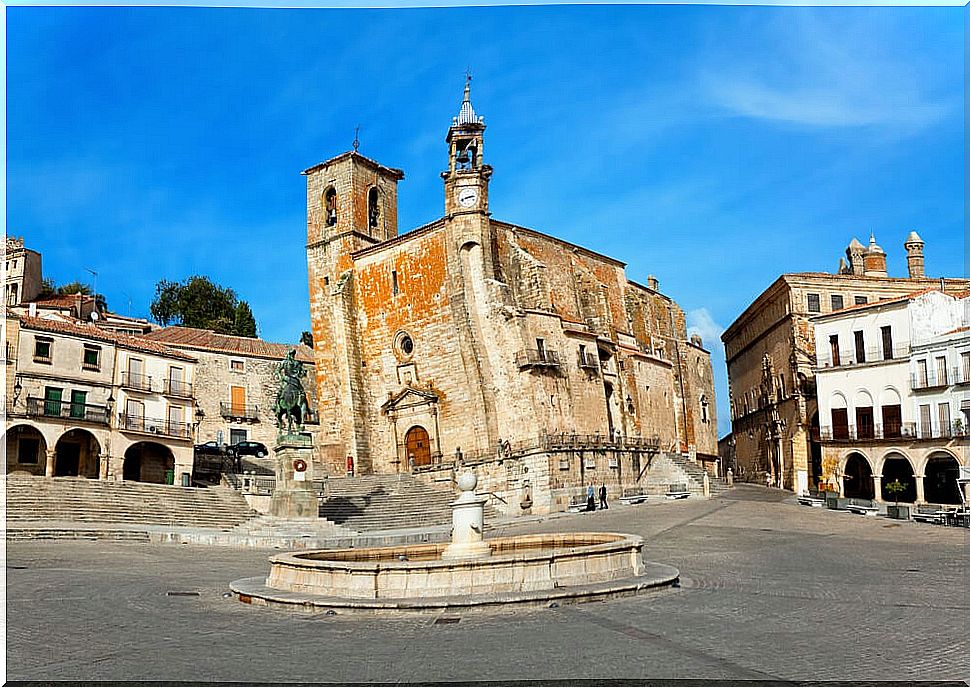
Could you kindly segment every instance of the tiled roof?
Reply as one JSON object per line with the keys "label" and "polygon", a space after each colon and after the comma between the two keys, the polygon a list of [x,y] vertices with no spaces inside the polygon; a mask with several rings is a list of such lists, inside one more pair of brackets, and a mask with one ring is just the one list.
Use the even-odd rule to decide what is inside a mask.
{"label": "tiled roof", "polygon": [[970,331],[970,326],[962,326],[943,333],[942,336],[946,336],[967,331]]}
{"label": "tiled roof", "polygon": [[294,345],[268,342],[257,338],[251,338],[217,333],[210,330],[177,326],[171,326],[148,333],[145,337],[174,346],[203,350],[233,353],[240,355],[282,360],[291,349],[295,349],[297,359],[303,362],[314,363],[313,350],[302,344]]}
{"label": "tiled roof", "polygon": [[891,298],[853,305],[818,316],[811,318],[816,320],[835,316],[839,316],[849,312],[859,311],[871,308],[909,301],[931,292],[940,292],[939,287],[933,287],[915,291],[905,295]]}
{"label": "tiled roof", "polygon": [[138,337],[105,330],[90,324],[66,322],[61,320],[49,320],[35,317],[21,316],[21,328],[65,334],[103,342],[113,343],[123,348],[155,354],[182,360],[195,362],[195,358],[181,351],[169,347],[159,342],[142,337]]}
{"label": "tiled roof", "polygon": [[69,308],[77,306],[80,303],[94,301],[92,296],[77,294],[68,294],[66,295],[53,296],[33,301],[39,308]]}

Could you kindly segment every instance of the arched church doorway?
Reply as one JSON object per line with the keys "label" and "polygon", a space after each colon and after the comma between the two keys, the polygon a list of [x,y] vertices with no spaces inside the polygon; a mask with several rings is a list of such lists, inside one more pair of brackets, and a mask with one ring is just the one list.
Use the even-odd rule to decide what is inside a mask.
{"label": "arched church doorway", "polygon": [[858,453],[853,453],[848,456],[843,476],[844,490],[845,497],[851,498],[874,499],[874,487],[871,467],[866,457]]}
{"label": "arched church doorway", "polygon": [[[883,461],[882,476],[882,491],[881,498],[886,501],[896,501],[912,503],[916,501],[916,489],[914,473],[911,463],[906,457],[900,454],[892,454]],[[899,494],[887,492],[887,485],[897,480],[907,488]]]}
{"label": "arched church doorway", "polygon": [[65,476],[93,478],[98,478],[101,458],[101,450],[100,445],[94,435],[84,429],[72,429],[61,436],[55,446],[54,469],[54,476]]}
{"label": "arched church doorway", "polygon": [[960,470],[959,465],[955,458],[945,453],[938,453],[931,456],[927,462],[924,472],[924,497],[927,502],[937,504],[961,504],[960,487],[958,482]]}
{"label": "arched church doorway", "polygon": [[124,480],[161,484],[172,483],[174,476],[174,469],[175,461],[172,453],[166,446],[148,441],[135,443],[126,450],[124,458],[123,475]]}
{"label": "arched church doorway", "polygon": [[406,455],[410,466],[417,467],[426,466],[431,464],[431,455],[429,435],[427,431],[422,427],[416,425],[406,432],[405,443]]}

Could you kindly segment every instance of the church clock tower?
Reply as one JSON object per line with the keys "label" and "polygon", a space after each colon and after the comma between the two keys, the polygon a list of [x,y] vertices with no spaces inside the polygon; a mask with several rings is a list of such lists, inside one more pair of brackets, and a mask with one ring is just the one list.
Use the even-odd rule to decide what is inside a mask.
{"label": "church clock tower", "polygon": [[446,138],[449,148],[449,158],[448,171],[442,173],[445,189],[445,215],[452,216],[467,214],[488,215],[488,181],[492,173],[492,167],[483,163],[483,136],[485,128],[482,117],[476,114],[470,100],[470,76],[467,76],[462,104],[458,116],[454,117]]}

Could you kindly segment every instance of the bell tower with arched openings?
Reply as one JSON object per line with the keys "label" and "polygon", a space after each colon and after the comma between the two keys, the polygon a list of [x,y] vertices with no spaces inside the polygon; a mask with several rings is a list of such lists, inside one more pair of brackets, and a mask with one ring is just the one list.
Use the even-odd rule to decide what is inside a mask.
{"label": "bell tower with arched openings", "polygon": [[483,154],[485,125],[482,117],[476,114],[470,99],[470,86],[471,76],[467,74],[463,98],[459,113],[453,120],[446,138],[449,148],[448,170],[442,173],[445,187],[445,216],[455,216],[461,214],[488,214],[488,182],[493,169],[483,161]]}
{"label": "bell tower with arched openings", "polygon": [[401,170],[386,167],[360,154],[355,140],[354,149],[305,170],[303,174],[307,179],[307,251],[311,328],[315,352],[319,418],[323,455],[334,461],[350,456],[365,473],[370,468],[370,453],[364,432],[356,418],[362,417],[360,354],[355,312],[353,274],[355,252],[397,237],[397,183],[405,176]]}

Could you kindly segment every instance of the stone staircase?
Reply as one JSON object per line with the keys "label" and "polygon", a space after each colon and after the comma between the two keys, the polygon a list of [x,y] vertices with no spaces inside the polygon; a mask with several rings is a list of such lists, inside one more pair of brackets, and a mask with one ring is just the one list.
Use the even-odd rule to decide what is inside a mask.
{"label": "stone staircase", "polygon": [[49,530],[75,529],[80,532],[95,531],[91,524],[147,525],[208,528],[228,530],[256,515],[237,491],[220,487],[203,489],[168,485],[91,480],[82,478],[6,476],[6,513],[8,533],[27,527],[35,531],[43,523],[53,523]]}
{"label": "stone staircase", "polygon": [[[327,497],[320,509],[320,516],[337,525],[359,531],[431,527],[450,525],[452,518],[451,504],[457,496],[450,486],[429,484],[408,474],[392,475],[372,475],[344,478],[331,478],[327,480]],[[485,511],[486,522],[499,517],[498,511],[487,505]]]}
{"label": "stone staircase", "polygon": [[[669,484],[686,484],[692,496],[703,496],[703,482],[704,470],[700,465],[678,453],[661,453],[653,458],[646,476],[646,493],[659,494],[665,493]],[[712,497],[717,497],[728,488],[724,480],[709,475],[710,492]]]}

